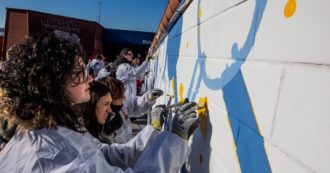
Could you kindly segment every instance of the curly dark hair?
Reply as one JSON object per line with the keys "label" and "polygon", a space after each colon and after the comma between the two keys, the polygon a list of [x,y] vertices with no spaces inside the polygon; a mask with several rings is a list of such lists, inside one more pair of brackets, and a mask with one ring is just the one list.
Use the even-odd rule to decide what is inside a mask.
{"label": "curly dark hair", "polygon": [[23,43],[14,46],[8,53],[8,60],[4,62],[0,71],[0,87],[4,90],[5,96],[12,99],[14,103],[12,111],[7,116],[12,124],[17,124],[18,130],[21,132],[45,127],[49,128],[58,125],[62,125],[77,131],[77,126],[81,127],[72,105],[64,89],[65,82],[73,77],[73,71],[75,63],[79,58],[85,59],[86,56],[80,46],[64,39],[58,38],[52,34],[41,34],[26,38]]}

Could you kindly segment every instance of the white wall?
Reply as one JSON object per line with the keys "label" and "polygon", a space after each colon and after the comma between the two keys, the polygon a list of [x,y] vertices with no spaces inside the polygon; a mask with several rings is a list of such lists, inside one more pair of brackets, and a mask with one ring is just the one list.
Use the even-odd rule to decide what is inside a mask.
{"label": "white wall", "polygon": [[[165,90],[168,94],[175,93],[176,99],[172,103],[179,101],[181,95],[197,102],[200,97],[207,97],[209,106],[207,137],[203,137],[198,130],[191,141],[192,151],[189,161],[188,170],[198,173],[205,172],[280,172],[330,172],[330,59],[328,51],[330,50],[330,1],[326,0],[302,1],[289,0],[296,3],[296,9],[289,18],[284,16],[287,0],[266,1],[262,0],[194,0],[155,53],[155,87]],[[167,103],[167,97],[162,97],[157,103]],[[173,91],[171,81],[174,75],[175,89]],[[180,85],[184,87],[180,92]]]}

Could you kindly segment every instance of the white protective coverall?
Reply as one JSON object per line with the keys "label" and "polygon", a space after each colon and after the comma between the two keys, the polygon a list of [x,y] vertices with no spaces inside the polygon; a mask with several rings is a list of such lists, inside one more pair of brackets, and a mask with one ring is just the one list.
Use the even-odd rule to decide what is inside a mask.
{"label": "white protective coverall", "polygon": [[43,129],[31,131],[22,135],[15,135],[0,153],[0,172],[93,172],[101,173],[105,172],[118,173],[146,172],[159,173],[175,173],[179,171],[183,163],[187,158],[190,152],[187,142],[175,134],[168,132],[159,132],[148,126],[141,131],[137,136],[126,144],[115,144],[109,145],[100,142],[87,132],[83,133],[79,133],[64,127],[58,126],[57,129]]}
{"label": "white protective coverall", "polygon": [[128,99],[129,96],[136,96],[137,94],[136,82],[137,78],[138,77],[143,75],[148,63],[146,60],[139,66],[137,67],[136,68],[131,65],[127,63],[120,64],[117,69],[116,74],[116,78],[121,81],[123,82],[125,90],[125,95]]}
{"label": "white protective coverall", "polygon": [[120,112],[119,112],[123,121],[123,123],[122,127],[117,130],[116,131],[116,136],[115,136],[110,139],[111,143],[125,143],[129,141],[129,140],[133,138],[132,133],[132,125],[130,119],[130,117],[140,117],[149,112],[152,107],[155,103],[156,99],[151,100],[148,95],[151,94],[151,91],[147,91],[143,96],[131,96],[126,99],[123,104],[123,106]]}
{"label": "white protective coverall", "polygon": [[103,68],[105,68],[105,66],[104,61],[96,59],[94,59],[90,62],[90,66],[93,70],[93,72],[92,77],[95,78],[98,76],[99,71]]}

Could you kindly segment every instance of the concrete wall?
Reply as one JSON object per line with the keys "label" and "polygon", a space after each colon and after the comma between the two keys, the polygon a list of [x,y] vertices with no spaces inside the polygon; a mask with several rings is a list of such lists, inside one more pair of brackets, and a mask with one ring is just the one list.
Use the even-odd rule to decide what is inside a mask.
{"label": "concrete wall", "polygon": [[[198,129],[191,140],[192,152],[187,165],[188,171],[197,173],[208,172],[218,173],[223,172],[231,173],[236,172],[289,172],[330,172],[330,70],[329,45],[330,35],[330,1],[324,0],[306,1],[284,0],[271,1],[261,0],[194,0],[156,51],[153,63],[154,67],[151,77],[155,78],[155,87],[163,89],[166,93],[175,95],[174,103],[186,98],[197,102],[202,97],[206,97],[208,102],[207,132],[205,136]],[[157,102],[166,104],[169,97],[163,97]]]}

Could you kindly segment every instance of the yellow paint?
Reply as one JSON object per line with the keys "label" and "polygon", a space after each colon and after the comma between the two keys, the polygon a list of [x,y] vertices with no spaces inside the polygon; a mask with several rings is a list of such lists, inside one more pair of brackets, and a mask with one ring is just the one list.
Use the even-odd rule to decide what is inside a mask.
{"label": "yellow paint", "polygon": [[207,122],[208,124],[207,117],[208,112],[207,103],[207,97],[201,98],[203,97],[200,97],[198,103],[198,107],[201,108],[197,110],[197,112],[200,122],[200,131],[203,137],[205,138],[207,134]]}
{"label": "yellow paint", "polygon": [[203,16],[202,15],[202,11],[201,7],[199,7],[198,14],[199,17]]}
{"label": "yellow paint", "polygon": [[172,77],[171,82],[171,93],[170,91],[171,94],[169,95],[174,96],[175,87],[174,82],[174,77]]}
{"label": "yellow paint", "polygon": [[180,83],[179,94],[180,99],[179,97],[180,101],[179,101],[182,105],[184,103],[184,99],[183,94],[184,88],[182,83]]}
{"label": "yellow paint", "polygon": [[[240,162],[238,157],[236,144],[235,143],[233,138],[233,144],[232,142],[234,150],[236,153],[236,160],[238,163],[239,168],[240,166]],[[227,119],[227,121],[231,129],[230,118],[229,120],[229,116],[227,113],[227,117],[226,115]]]}
{"label": "yellow paint", "polygon": [[[251,104],[251,108],[255,119],[256,125],[261,136],[261,132],[260,127],[258,123],[258,120],[256,116],[252,102],[252,101],[249,94],[248,93],[249,100]],[[245,81],[244,82],[245,84]]]}
{"label": "yellow paint", "polygon": [[186,48],[189,48],[189,43],[187,41],[186,46]]}
{"label": "yellow paint", "polygon": [[151,126],[158,130],[161,130],[162,126],[161,121],[159,120],[154,120],[154,118],[151,122]]}
{"label": "yellow paint", "polygon": [[156,54],[154,54],[153,59],[156,60],[157,58]]}
{"label": "yellow paint", "polygon": [[284,16],[287,18],[291,17],[295,12],[296,10],[296,1],[294,0],[288,0],[284,9]]}
{"label": "yellow paint", "polygon": [[253,104],[252,106],[251,98],[250,101],[253,114],[255,118],[257,127],[260,134],[261,136],[261,132],[260,127],[258,123],[258,120],[255,114]]}
{"label": "yellow paint", "polygon": [[[268,151],[266,149],[265,142],[263,143],[265,151]],[[273,172],[271,166],[272,165],[269,165],[270,167],[271,172]],[[267,158],[268,160],[268,156],[266,154]]]}

